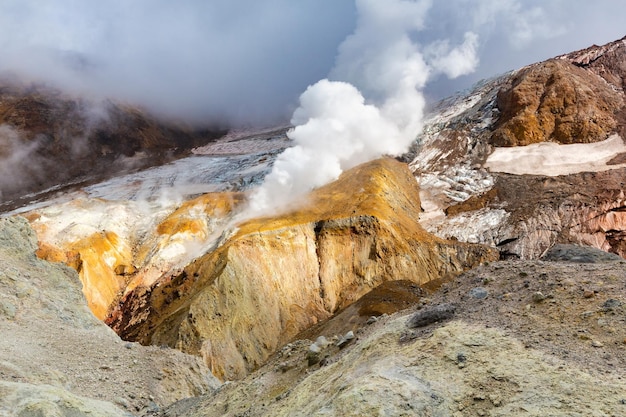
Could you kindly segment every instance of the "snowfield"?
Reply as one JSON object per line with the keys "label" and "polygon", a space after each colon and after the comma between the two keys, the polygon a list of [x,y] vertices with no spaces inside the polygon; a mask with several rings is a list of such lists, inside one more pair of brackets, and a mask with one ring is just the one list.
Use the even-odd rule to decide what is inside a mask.
{"label": "snowfield", "polygon": [[519,175],[527,174],[553,176],[566,175],[584,172],[596,172],[625,167],[626,164],[607,165],[609,161],[615,157],[626,152],[626,145],[621,137],[616,134],[603,141],[595,143],[562,145],[548,142],[509,148],[497,148],[488,158],[485,165],[491,172],[500,172]]}

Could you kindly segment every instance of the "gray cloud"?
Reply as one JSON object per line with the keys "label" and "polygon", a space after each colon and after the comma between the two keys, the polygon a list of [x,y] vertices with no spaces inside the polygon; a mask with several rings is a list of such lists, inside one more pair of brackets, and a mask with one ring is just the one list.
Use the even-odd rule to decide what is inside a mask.
{"label": "gray cloud", "polygon": [[[0,4],[0,71],[15,73],[28,80],[42,80],[73,91],[139,103],[156,111],[198,122],[227,118],[232,121],[269,124],[279,119],[287,120],[296,105],[299,94],[316,81],[327,76],[334,64],[338,46],[355,28],[356,14],[353,0],[183,0],[175,2],[166,0],[57,0],[53,2],[30,0],[3,0]],[[610,0],[447,0],[420,2],[430,7],[416,24],[420,28],[413,40],[420,45],[463,45],[468,32],[478,35],[476,41],[465,44],[475,48],[479,59],[475,73],[453,80],[433,74],[426,93],[436,98],[466,87],[477,80],[558,54],[624,37],[623,17],[626,13],[626,2]]]}
{"label": "gray cloud", "polygon": [[626,28],[623,23],[623,18],[626,14],[626,2],[611,0],[596,0],[592,2],[585,0],[448,0],[444,2],[434,2],[431,11],[427,37],[459,40],[468,29],[479,35],[478,54],[480,61],[474,73],[452,80],[441,78],[431,80],[425,92],[432,98],[440,98],[466,88],[481,79],[486,78],[561,54],[588,47],[594,44],[601,45],[626,36]]}
{"label": "gray cloud", "polygon": [[237,0],[186,0],[174,2],[167,0],[113,0],[104,2],[88,0],[60,0],[53,2],[22,0],[5,0],[0,5],[0,70],[11,71],[27,79],[43,80],[63,88],[140,103],[158,111],[199,121],[228,117],[237,121],[261,122],[278,117],[288,119],[299,95],[307,85],[325,76],[334,61],[337,45],[352,31],[355,17],[353,1],[321,0]]}

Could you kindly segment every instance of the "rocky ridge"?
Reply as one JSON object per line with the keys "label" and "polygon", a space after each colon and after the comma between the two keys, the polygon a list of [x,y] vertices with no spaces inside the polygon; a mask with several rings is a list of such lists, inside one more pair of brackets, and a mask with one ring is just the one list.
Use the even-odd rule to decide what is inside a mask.
{"label": "rocky ridge", "polygon": [[[623,140],[625,102],[623,58],[626,54],[626,40],[622,39],[602,47],[594,47],[533,65],[482,83],[466,95],[444,101],[436,108],[410,157],[412,170],[420,182],[422,199],[422,223],[426,229],[442,237],[498,246],[503,256],[536,259],[555,243],[576,243],[589,245],[625,256],[622,239],[626,225],[623,215],[624,157],[626,150]],[[509,172],[507,166],[515,166],[515,171]]]}
{"label": "rocky ridge", "polygon": [[[179,402],[157,414],[161,416],[260,416],[395,415],[504,416],[519,415],[618,416],[626,410],[625,337],[624,259],[584,247],[572,246],[559,249],[555,261],[503,261],[481,266],[444,283],[437,291],[425,293],[412,308],[390,315],[380,315],[354,329],[355,338],[342,347],[337,347],[335,329],[346,318],[339,315],[323,323],[308,339],[298,340],[283,347],[261,368],[241,381],[227,384],[213,394]],[[331,344],[321,350],[321,360],[312,365],[309,359],[312,345],[320,345],[320,334]],[[431,314],[443,308],[450,313],[445,315]]]}
{"label": "rocky ridge", "polygon": [[64,93],[42,85],[24,83],[16,79],[1,79],[0,84],[0,160],[2,164],[0,186],[0,210],[7,211],[19,206],[39,195],[39,198],[48,198],[59,190],[61,184],[67,189],[68,185],[87,184],[115,176],[127,171],[162,164],[190,153],[192,148],[202,145],[226,133],[220,129],[198,128],[177,122],[164,121],[132,106],[108,101],[97,101]]}

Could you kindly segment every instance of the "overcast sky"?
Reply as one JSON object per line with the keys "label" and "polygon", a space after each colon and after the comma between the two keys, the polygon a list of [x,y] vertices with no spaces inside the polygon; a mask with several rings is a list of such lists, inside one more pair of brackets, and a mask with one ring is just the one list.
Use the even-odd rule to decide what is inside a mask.
{"label": "overcast sky", "polygon": [[[138,103],[153,110],[199,122],[227,118],[238,123],[269,124],[288,119],[298,103],[298,96],[310,85],[330,74],[334,66],[338,46],[355,29],[356,15],[353,0],[0,0],[0,72],[10,72],[27,80],[42,81],[83,93]],[[425,89],[427,97],[434,99],[468,87],[475,81],[559,54],[618,39],[626,35],[626,1],[619,0],[419,0],[428,11],[424,20],[411,35],[427,57],[429,48],[447,46],[452,48],[463,43],[467,32],[476,34],[479,63],[474,73],[450,80],[444,75],[433,75]]]}

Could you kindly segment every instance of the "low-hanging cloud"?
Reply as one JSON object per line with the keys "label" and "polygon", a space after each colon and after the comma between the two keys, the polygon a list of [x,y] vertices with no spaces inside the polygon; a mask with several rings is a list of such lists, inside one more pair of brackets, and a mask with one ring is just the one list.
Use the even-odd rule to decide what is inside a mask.
{"label": "low-hanging cloud", "polygon": [[[205,124],[210,121],[269,125],[279,120],[287,120],[305,87],[324,77],[351,80],[360,90],[359,80],[329,70],[334,66],[337,47],[355,28],[356,14],[353,0],[185,0],[174,2],[166,0],[56,0],[52,2],[33,0],[3,0],[0,4],[0,73],[15,73],[22,79],[48,83],[73,92],[137,103],[159,113]],[[434,44],[452,49],[464,44],[463,54],[473,47],[480,60],[474,73],[460,77],[452,84],[444,74],[439,83],[435,74],[426,89],[431,96],[439,97],[465,87],[476,80],[594,43],[604,43],[623,36],[623,17],[626,13],[626,3],[609,0],[458,0],[432,1],[407,1],[401,6],[378,10],[403,26],[412,25],[418,31],[410,40],[423,46]],[[356,38],[354,42],[383,44],[395,29],[380,25],[366,38]],[[367,58],[340,51],[340,55],[356,62]],[[479,43],[465,42],[467,32],[478,34]],[[336,69],[350,70],[348,63],[337,63]],[[374,99],[375,92],[362,90],[367,99]],[[441,63],[450,75],[455,75],[451,66]]]}
{"label": "low-hanging cloud", "polygon": [[52,2],[29,0],[7,0],[0,2],[0,72],[16,74],[26,81],[45,82],[62,89],[99,98],[105,97],[139,104],[161,114],[206,124],[210,122],[268,124],[287,119],[304,86],[324,76],[333,64],[336,46],[353,29],[354,7],[351,1],[321,0],[211,0],[186,0],[174,2],[167,0],[112,0],[103,2],[92,0],[59,0]]}
{"label": "low-hanging cloud", "polygon": [[45,175],[45,170],[41,163],[41,158],[37,156],[36,151],[42,145],[38,138],[28,141],[24,141],[20,138],[20,134],[11,126],[3,124],[0,127],[0,202],[3,202],[4,194],[10,194],[26,186],[32,179],[36,180]]}

